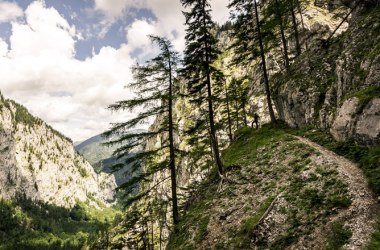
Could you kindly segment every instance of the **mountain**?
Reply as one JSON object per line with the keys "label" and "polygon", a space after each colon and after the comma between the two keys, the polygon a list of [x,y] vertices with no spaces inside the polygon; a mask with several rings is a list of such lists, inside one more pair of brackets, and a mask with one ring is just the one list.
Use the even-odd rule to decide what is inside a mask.
{"label": "mountain", "polygon": [[12,198],[19,194],[31,199],[69,208],[80,202],[85,202],[93,206],[108,206],[115,201],[115,190],[116,185],[114,177],[104,173],[97,174],[91,165],[80,155],[76,152],[70,139],[67,138],[52,128],[40,119],[32,116],[24,107],[11,100],[7,100],[0,95],[0,197],[7,199]]}
{"label": "mountain", "polygon": [[[108,173],[112,173],[115,177],[117,185],[124,183],[128,178],[128,176],[125,176],[124,173],[128,167],[128,166],[118,171],[114,172],[113,173],[112,166],[118,163],[122,163],[125,158],[117,159],[117,157],[113,156],[113,152],[121,145],[116,145],[108,146],[103,144],[107,142],[116,138],[105,138],[100,135],[96,135],[82,142],[78,143],[75,147],[78,153],[82,155],[94,168],[98,173],[103,172]],[[131,133],[140,133],[146,130],[137,129],[129,132]]]}

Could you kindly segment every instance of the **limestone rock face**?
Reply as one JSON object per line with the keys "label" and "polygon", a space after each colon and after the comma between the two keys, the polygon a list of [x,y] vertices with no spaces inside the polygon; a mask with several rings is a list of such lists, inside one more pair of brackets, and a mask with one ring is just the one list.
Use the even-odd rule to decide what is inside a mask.
{"label": "limestone rock face", "polygon": [[39,200],[66,207],[71,207],[79,201],[88,202],[95,206],[110,204],[114,199],[114,190],[116,186],[114,177],[104,174],[96,174],[92,167],[83,157],[76,153],[70,141],[47,125],[41,120],[30,115],[25,108],[13,102],[0,98],[0,197],[11,198],[17,194],[21,194],[33,199]]}
{"label": "limestone rock face", "polygon": [[380,143],[380,98],[376,98],[371,101],[365,108],[359,118],[356,124],[356,137],[360,140],[364,142],[371,142],[376,144]]}
{"label": "limestone rock face", "polygon": [[355,122],[352,118],[355,114],[357,109],[358,103],[358,98],[353,98],[344,102],[344,103],[339,110],[336,118],[334,121],[330,130],[331,133],[336,140],[346,140],[351,135],[354,133],[355,126]]}
{"label": "limestone rock face", "polygon": [[[378,44],[380,43],[380,16],[376,13],[370,13],[374,10],[363,4],[357,8],[341,34],[336,34],[335,39],[327,50],[316,47],[310,48],[314,52],[309,54],[306,61],[305,57],[294,65],[292,75],[285,77],[280,77],[272,79],[277,84],[273,91],[274,100],[280,118],[286,121],[290,126],[297,127],[308,125],[312,125],[331,132],[338,141],[354,140],[362,144],[373,145],[379,143],[379,131],[380,117],[379,113],[380,81],[380,52]],[[313,18],[322,19],[308,10],[307,19]],[[327,20],[331,29],[336,26],[336,20],[331,23]],[[316,1],[323,5],[325,1]],[[322,15],[320,11],[318,15]],[[330,14],[325,16],[327,18]]]}

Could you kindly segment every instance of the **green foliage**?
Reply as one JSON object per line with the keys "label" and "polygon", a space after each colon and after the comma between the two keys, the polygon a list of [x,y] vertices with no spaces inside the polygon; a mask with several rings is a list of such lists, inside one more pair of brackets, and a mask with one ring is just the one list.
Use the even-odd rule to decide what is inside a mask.
{"label": "green foliage", "polygon": [[69,209],[37,201],[33,201],[22,196],[18,196],[13,200],[8,200],[0,199],[0,249],[4,250],[19,249],[34,249],[38,250],[49,249],[97,249],[94,245],[101,237],[103,232],[110,226],[107,221],[112,221],[117,214],[113,209],[96,210],[96,214],[93,209],[81,203]]}
{"label": "green foliage", "polygon": [[336,222],[331,225],[331,230],[329,233],[328,239],[326,247],[326,250],[337,250],[342,249],[343,246],[348,242],[352,235],[352,232],[348,229],[340,222]]}
{"label": "green foliage", "polygon": [[358,114],[360,114],[368,103],[373,99],[377,97],[380,97],[380,86],[370,86],[366,88],[353,93],[346,98],[347,99],[352,97],[356,97],[359,99],[358,110]]}
{"label": "green foliage", "polygon": [[238,246],[239,249],[248,249],[250,246],[252,235],[253,232],[259,221],[263,215],[269,207],[274,199],[274,197],[268,197],[260,206],[254,215],[242,221],[239,229],[234,236],[233,245]]}
{"label": "green foliage", "polygon": [[297,135],[304,136],[326,148],[359,164],[359,165],[363,170],[369,182],[370,187],[377,193],[380,194],[380,146],[375,146],[370,148],[357,144],[354,141],[342,142],[335,141],[333,137],[329,133],[323,132],[311,127],[306,127],[301,129],[287,129],[286,131]]}
{"label": "green foliage", "polygon": [[375,231],[372,236],[371,240],[368,245],[367,248],[369,250],[376,250],[380,249],[380,215],[378,215],[377,221],[377,225],[375,229]]}
{"label": "green foliage", "polygon": [[15,111],[15,120],[16,124],[17,124],[21,123],[30,127],[32,127],[36,125],[40,125],[42,124],[42,120],[31,115],[27,109],[23,106],[13,101],[9,101],[12,103],[16,110]]}
{"label": "green foliage", "polygon": [[84,178],[88,177],[88,174],[86,170],[83,166],[83,164],[85,163],[81,162],[78,158],[74,160],[74,165],[76,169],[77,169],[80,174],[80,176]]}
{"label": "green foliage", "polygon": [[[257,155],[257,149],[273,143],[276,141],[284,140],[285,141],[292,139],[283,130],[279,129],[274,129],[269,125],[265,125],[259,130],[252,129],[248,127],[242,128],[235,132],[235,141],[228,149],[223,152],[223,158],[226,165],[244,165],[248,164],[256,159]],[[278,124],[278,128],[281,128],[282,124]]]}
{"label": "green foliage", "polygon": [[[239,180],[239,184],[224,184],[224,190],[220,193],[215,192],[218,186],[218,176],[215,171],[210,173],[209,177],[204,183],[199,185],[187,201],[184,212],[185,215],[178,226],[174,230],[169,243],[169,249],[193,249],[206,242],[210,242],[206,225],[211,225],[212,229],[220,225],[226,225],[225,231],[228,236],[213,243],[216,249],[249,249],[254,239],[255,245],[267,249],[285,249],[300,238],[313,232],[315,228],[321,226],[329,216],[347,208],[351,203],[347,185],[340,180],[338,172],[331,166],[320,166],[311,159],[319,153],[314,149],[296,140],[292,135],[288,133],[289,129],[283,124],[279,122],[278,127],[273,128],[269,125],[265,125],[259,130],[246,127],[240,129],[236,132],[234,141],[223,153],[223,160],[227,165],[226,169],[228,176],[234,180]],[[277,208],[287,219],[282,226],[282,233],[269,242],[256,231],[258,221],[269,207],[274,198],[273,194],[281,194],[281,200],[285,200],[286,204],[279,202]],[[217,220],[224,220],[224,214],[229,214],[244,208],[244,204],[251,204],[255,204],[253,209],[248,209],[244,212],[239,212],[239,217],[227,215],[229,223],[225,224]],[[259,197],[264,199],[261,204],[257,204],[257,196],[250,194],[251,190],[255,190]],[[301,171],[310,175],[303,180],[299,176]],[[239,199],[244,199],[245,203],[240,203]],[[216,214],[208,218],[204,218],[211,214]],[[222,215],[217,213],[223,211]]]}

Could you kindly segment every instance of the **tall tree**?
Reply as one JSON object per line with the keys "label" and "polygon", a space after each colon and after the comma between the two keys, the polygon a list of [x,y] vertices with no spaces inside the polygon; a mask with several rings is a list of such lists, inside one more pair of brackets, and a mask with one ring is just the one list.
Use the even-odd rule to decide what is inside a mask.
{"label": "tall tree", "polygon": [[184,13],[186,20],[187,29],[186,30],[186,47],[184,53],[184,66],[183,73],[188,78],[189,94],[197,104],[200,104],[207,100],[208,112],[208,122],[211,145],[215,163],[217,167],[220,177],[224,179],[224,167],[220,155],[217,135],[215,126],[213,101],[215,97],[213,94],[212,82],[213,73],[217,71],[213,65],[219,54],[216,43],[217,42],[212,32],[215,26],[210,15],[211,10],[210,5],[208,0],[181,0],[182,5],[189,10]]}
{"label": "tall tree", "polygon": [[258,8],[256,0],[253,0],[254,2],[255,15],[258,40],[259,40],[260,53],[261,57],[263,74],[264,80],[265,89],[267,100],[268,108],[272,125],[276,125],[276,120],[273,109],[272,104],[270,88],[269,83],[269,79],[266,64],[265,54],[262,37],[261,30],[260,18],[259,17]]}
{"label": "tall tree", "polygon": [[281,12],[281,8],[279,0],[275,0],[276,9],[276,13],[280,28],[281,38],[283,45],[284,52],[284,56],[285,66],[288,73],[289,73],[289,67],[290,69],[289,60],[288,51],[286,38],[285,35],[285,29],[283,21],[283,16]]}
{"label": "tall tree", "polygon": [[246,65],[250,63],[259,56],[261,59],[261,65],[264,81],[264,86],[266,94],[269,113],[272,125],[276,125],[276,121],[272,104],[268,73],[266,63],[263,39],[263,35],[261,32],[261,24],[256,0],[232,0],[228,7],[232,10],[232,17],[235,21],[234,28],[234,34],[237,34],[235,41],[232,47],[235,51],[235,54],[245,50],[252,54],[248,56],[247,52],[238,56],[239,60],[245,62]]}
{"label": "tall tree", "polygon": [[[172,198],[173,223],[177,224],[179,220],[176,187],[176,174],[174,136],[173,111],[173,100],[175,96],[174,90],[174,76],[178,61],[178,53],[173,50],[171,43],[167,39],[150,35],[150,40],[160,48],[160,53],[155,57],[142,65],[138,64],[132,67],[133,76],[135,81],[129,84],[129,87],[135,90],[136,98],[118,102],[110,107],[111,110],[134,110],[139,108],[143,110],[135,118],[123,123],[114,124],[110,130],[104,133],[105,136],[117,135],[117,139],[110,142],[110,144],[122,144],[114,153],[120,158],[128,154],[143,142],[147,142],[158,135],[162,135],[166,133],[168,136],[162,136],[163,140],[160,146],[151,148],[135,153],[132,157],[128,157],[125,163],[132,164],[132,168],[129,171],[128,175],[135,175],[130,180],[120,186],[120,188],[124,188],[129,196],[127,203],[131,203],[151,193],[154,188],[149,186],[145,187],[143,183],[149,183],[150,177],[159,171],[170,169],[171,188]],[[125,132],[135,127],[137,124],[145,122],[150,118],[159,115],[163,117],[161,124],[144,133],[132,133],[126,134]],[[135,194],[136,185],[140,185],[140,192]],[[114,167],[122,168],[124,164],[120,164]],[[142,171],[140,165],[144,166]]]}
{"label": "tall tree", "polygon": [[[301,48],[299,36],[298,26],[295,12],[295,8],[296,8],[294,0],[289,0],[289,6],[291,14],[293,27],[294,35],[296,46],[296,53],[298,57],[301,53]],[[301,19],[302,17],[302,13],[300,13],[301,15]]]}

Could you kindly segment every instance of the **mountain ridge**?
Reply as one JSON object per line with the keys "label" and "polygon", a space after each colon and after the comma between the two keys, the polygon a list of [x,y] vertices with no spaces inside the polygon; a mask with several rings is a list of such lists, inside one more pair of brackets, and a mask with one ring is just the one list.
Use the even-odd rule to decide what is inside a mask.
{"label": "mountain ridge", "polygon": [[94,206],[109,205],[114,202],[114,190],[116,186],[114,178],[105,174],[96,174],[91,165],[81,156],[76,153],[71,140],[56,131],[40,119],[33,116],[22,106],[1,96],[0,101],[0,184],[1,188],[0,195],[4,198],[12,198],[19,192],[29,198],[46,202],[65,207],[72,207],[79,201],[88,203]]}

